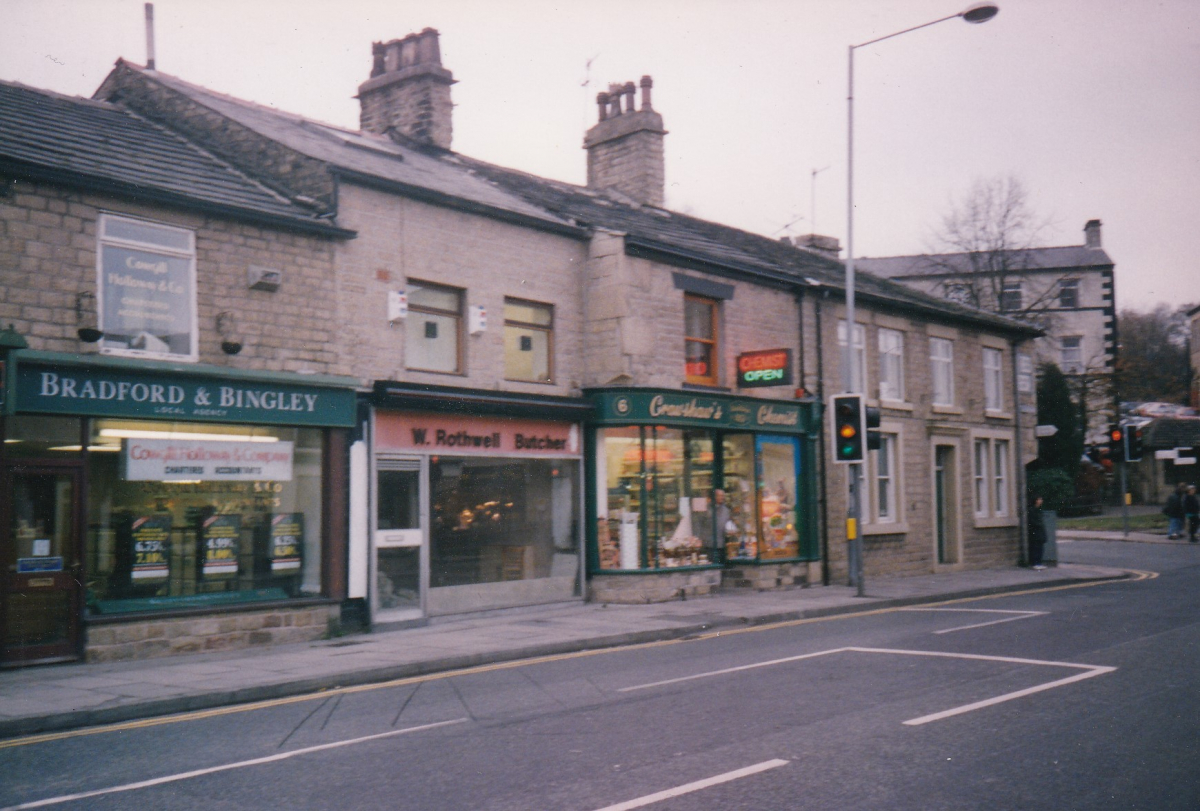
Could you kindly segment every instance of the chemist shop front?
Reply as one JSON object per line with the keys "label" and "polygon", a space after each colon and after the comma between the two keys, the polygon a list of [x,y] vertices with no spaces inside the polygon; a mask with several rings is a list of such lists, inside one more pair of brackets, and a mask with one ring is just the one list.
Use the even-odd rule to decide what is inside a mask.
{"label": "chemist shop front", "polygon": [[0,457],[0,661],[4,666],[85,658],[92,661],[139,658],[318,638],[338,616],[345,582],[345,465],[347,429],[355,424],[356,394],[349,379],[277,373],[250,373],[213,366],[164,364],[95,356],[19,351],[9,354]]}
{"label": "chemist shop front", "polygon": [[641,602],[708,593],[725,582],[762,588],[795,584],[809,579],[809,563],[819,560],[815,443],[820,417],[816,403],[640,389],[590,391],[596,409],[589,441],[589,569],[592,599],[610,602]]}

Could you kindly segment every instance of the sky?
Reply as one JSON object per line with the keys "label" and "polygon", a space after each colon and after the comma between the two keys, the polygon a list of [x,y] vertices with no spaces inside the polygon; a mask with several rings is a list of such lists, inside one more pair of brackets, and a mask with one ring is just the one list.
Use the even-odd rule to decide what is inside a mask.
{"label": "sky", "polygon": [[[358,126],[357,87],[370,76],[372,42],[396,39],[430,26],[439,30],[443,65],[453,73],[455,151],[545,177],[583,184],[587,175],[582,133],[596,121],[595,94],[612,84],[654,77],[653,104],[666,123],[666,207],[769,236],[820,233],[846,239],[848,47],[961,12],[971,0],[440,0],[155,0],[155,50],[158,70],[230,95],[352,129]],[[1039,245],[1080,245],[1087,220],[1103,222],[1103,245],[1116,264],[1117,308],[1144,310],[1200,302],[1200,266],[1187,246],[1200,218],[1200,0],[998,0],[1000,14],[981,26],[953,19],[855,50],[855,255],[904,255],[937,250],[936,227],[976,181],[1012,176],[1025,186],[1033,213],[1045,224]],[[118,57],[144,65],[147,51],[143,0],[0,0],[0,78],[70,95],[91,96]]]}

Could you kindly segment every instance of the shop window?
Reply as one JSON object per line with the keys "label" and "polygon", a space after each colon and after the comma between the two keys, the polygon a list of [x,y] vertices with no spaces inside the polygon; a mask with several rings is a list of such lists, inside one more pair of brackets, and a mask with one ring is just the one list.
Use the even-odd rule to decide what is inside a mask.
{"label": "shop window", "polygon": [[406,319],[405,351],[407,368],[415,370],[449,373],[462,373],[462,312],[463,294],[461,290],[410,280],[408,286],[408,315]]}
{"label": "shop window", "polygon": [[904,387],[904,374],[903,333],[896,330],[881,328],[878,332],[879,354],[879,397],[884,400],[903,401],[905,396]]}
{"label": "shop window", "polygon": [[430,586],[436,588],[550,578],[569,579],[568,588],[573,591],[579,564],[577,545],[578,505],[578,461],[566,459],[532,459],[440,456],[430,460]]}
{"label": "shop window", "polygon": [[719,384],[719,351],[718,304],[716,300],[685,294],[685,379],[687,383],[715,386]]}
{"label": "shop window", "polygon": [[[860,324],[855,324],[853,332],[853,350],[855,358],[855,374],[851,384],[850,391],[858,393],[866,393],[866,370],[865,327]],[[847,363],[845,351],[846,343],[846,321],[838,321],[838,344],[842,354],[842,363]]]}
{"label": "shop window", "polygon": [[553,306],[514,299],[506,299],[504,309],[505,378],[510,380],[552,382],[553,342]]}
{"label": "shop window", "polygon": [[103,353],[162,359],[195,361],[198,357],[194,232],[190,230],[103,213],[98,220],[98,328],[102,333],[100,348]]}
{"label": "shop window", "polygon": [[1003,379],[1002,362],[1003,354],[1000,350],[985,347],[982,351],[985,399],[985,408],[989,411],[1003,411]]}
{"label": "shop window", "polygon": [[930,341],[930,357],[932,377],[932,401],[933,405],[950,406],[954,404],[953,342],[947,339],[932,337]]}
{"label": "shop window", "polygon": [[320,595],[321,581],[323,431],[316,429],[109,420],[93,420],[89,442],[86,562],[89,612],[99,614],[162,610]]}

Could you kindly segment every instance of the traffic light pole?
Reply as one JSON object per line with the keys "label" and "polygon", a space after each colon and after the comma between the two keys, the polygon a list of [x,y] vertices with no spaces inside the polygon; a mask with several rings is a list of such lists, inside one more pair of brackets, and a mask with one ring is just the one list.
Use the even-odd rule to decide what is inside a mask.
{"label": "traffic light pole", "polygon": [[862,482],[861,463],[850,464],[850,477],[851,485],[849,519],[847,523],[850,546],[850,573],[857,590],[856,596],[865,597],[864,567],[860,517],[861,513],[861,488]]}
{"label": "traffic light pole", "polygon": [[1123,533],[1126,538],[1130,532],[1129,503],[1130,499],[1127,489],[1127,462],[1123,458],[1120,463],[1121,492],[1122,502],[1123,524]]}

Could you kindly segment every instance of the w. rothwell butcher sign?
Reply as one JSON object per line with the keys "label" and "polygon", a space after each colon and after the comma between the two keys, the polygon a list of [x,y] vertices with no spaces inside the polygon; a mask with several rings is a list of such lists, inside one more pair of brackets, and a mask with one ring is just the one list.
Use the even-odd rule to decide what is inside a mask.
{"label": "w. rothwell butcher sign", "polygon": [[353,390],[254,380],[185,375],[171,372],[128,370],[21,362],[17,368],[14,406],[19,411],[207,421],[342,426],[354,425],[355,397]]}

